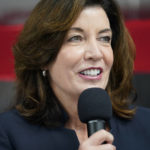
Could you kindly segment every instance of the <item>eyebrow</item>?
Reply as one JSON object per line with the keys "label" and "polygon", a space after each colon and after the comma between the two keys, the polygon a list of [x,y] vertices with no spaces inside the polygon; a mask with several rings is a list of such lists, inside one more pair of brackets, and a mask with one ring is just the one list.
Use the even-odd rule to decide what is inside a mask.
{"label": "eyebrow", "polygon": [[[77,27],[73,27],[68,30],[70,31],[75,31],[83,33],[85,31],[81,28]],[[113,33],[112,32],[112,30],[110,28],[106,28],[101,30],[100,29],[99,34],[109,32]]]}
{"label": "eyebrow", "polygon": [[73,31],[84,32],[84,30],[80,28],[76,27],[72,27],[74,28],[70,28],[69,31]]}
{"label": "eyebrow", "polygon": [[112,30],[109,28],[107,28],[102,30],[98,33],[102,33],[111,32],[112,34]]}

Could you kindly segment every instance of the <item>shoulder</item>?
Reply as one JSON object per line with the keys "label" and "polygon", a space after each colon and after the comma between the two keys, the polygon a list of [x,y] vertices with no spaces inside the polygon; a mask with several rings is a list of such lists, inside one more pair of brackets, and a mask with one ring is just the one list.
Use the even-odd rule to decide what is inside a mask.
{"label": "shoulder", "polygon": [[37,124],[34,124],[30,122],[22,116],[21,115],[16,109],[14,109],[7,112],[3,112],[5,113],[0,114],[0,130],[3,129],[3,131],[4,131],[10,135],[12,134],[14,135],[18,133],[21,133],[25,135],[31,133],[29,134],[33,134],[36,133],[39,129],[42,130],[47,128],[44,128],[44,127]]}
{"label": "shoulder", "polygon": [[[0,114],[0,149],[3,149],[7,144],[7,147],[11,147],[12,144],[16,149],[27,150],[35,149],[38,150],[43,149],[48,150],[49,148],[52,149],[71,149],[72,145],[76,140],[77,142],[75,133],[62,127],[54,128],[47,128],[42,126],[29,123],[25,118],[21,116],[17,110],[11,110],[11,111]],[[30,138],[28,137],[32,137],[32,139]],[[77,144],[76,144],[78,147],[78,142]],[[58,143],[60,144],[55,144]]]}
{"label": "shoulder", "polygon": [[137,110],[135,116],[133,118],[133,122],[134,120],[137,121],[143,122],[141,121],[146,122],[150,124],[150,116],[149,118],[150,114],[150,108],[142,107],[137,107]]}
{"label": "shoulder", "polygon": [[40,128],[40,125],[36,125],[31,123],[22,116],[21,115],[16,109],[12,109],[14,110],[11,110],[7,112],[0,114],[0,130],[1,134],[3,133],[14,138],[18,137],[21,138],[20,136],[22,135],[27,136],[27,135],[36,133]]}
{"label": "shoulder", "polygon": [[20,116],[19,117],[19,113],[15,110],[11,110],[11,111],[3,113],[0,114],[0,149],[3,149],[1,150],[5,149],[6,146],[8,150],[9,149],[12,149],[12,145],[10,139],[12,135],[14,135],[13,138],[14,140],[14,138],[17,134],[18,125],[16,124],[20,124],[16,122],[20,122],[22,120]]}
{"label": "shoulder", "polygon": [[123,130],[126,129],[130,129],[131,127],[132,131],[138,129],[140,130],[142,128],[146,130],[149,129],[146,127],[150,126],[150,110],[149,108],[141,107],[137,107],[136,112],[132,119],[128,119],[117,117],[119,116],[114,116],[112,120],[111,121],[112,125],[120,129],[120,130],[123,129]]}
{"label": "shoulder", "polygon": [[9,119],[7,118],[11,119],[13,116],[13,118],[16,117],[14,118],[18,117],[19,114],[17,110],[15,109],[11,109],[13,110],[10,110],[6,112],[0,113],[0,120],[4,120],[3,119],[5,120],[6,118]]}
{"label": "shoulder", "polygon": [[114,136],[115,140],[115,144],[118,148],[119,149],[134,149],[139,150],[144,148],[145,150],[149,149],[150,145],[150,143],[148,139],[150,139],[150,128],[149,130],[150,122],[150,109],[148,108],[141,107],[137,107],[136,113],[132,119],[127,119],[114,116],[111,123],[112,127],[112,132]]}
{"label": "shoulder", "polygon": [[13,133],[11,132],[16,133],[17,133],[17,130],[23,130],[23,127],[24,129],[27,125],[27,121],[24,118],[20,116],[19,112],[17,110],[13,109],[14,110],[11,110],[7,112],[1,113],[0,116],[0,132],[7,133],[11,135]]}
{"label": "shoulder", "polygon": [[4,112],[0,114],[0,120],[1,124],[5,124],[6,126],[6,124],[11,122],[12,124],[14,120],[15,118],[15,120],[20,118],[18,113],[17,110],[14,109],[7,112]]}
{"label": "shoulder", "polygon": [[0,120],[1,124],[0,125],[5,126],[3,127],[11,126],[9,125],[13,126],[15,123],[20,122],[24,122],[26,121],[22,118],[24,117],[21,117],[18,111],[14,109],[12,110],[11,110],[7,112],[5,112],[0,114]]}
{"label": "shoulder", "polygon": [[137,107],[137,113],[140,114],[144,114],[147,113],[145,114],[150,113],[150,108],[144,107]]}
{"label": "shoulder", "polygon": [[119,122],[122,123],[120,122],[126,123],[124,122],[129,123],[134,123],[136,120],[136,122],[139,121],[145,121],[150,122],[150,116],[149,118],[150,114],[150,108],[143,107],[139,107],[139,105],[136,109],[136,112],[132,119],[127,119],[121,118],[115,115],[114,114],[113,120],[116,120],[119,124]]}

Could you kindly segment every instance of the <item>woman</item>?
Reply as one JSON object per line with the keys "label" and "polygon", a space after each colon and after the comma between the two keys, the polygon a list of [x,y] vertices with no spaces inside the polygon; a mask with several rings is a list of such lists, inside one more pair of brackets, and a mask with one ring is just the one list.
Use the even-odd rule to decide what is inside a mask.
{"label": "woman", "polygon": [[[143,115],[148,115],[150,111],[144,108],[138,108],[137,111],[132,104],[134,92],[132,85],[132,81],[134,54],[134,46],[132,40],[125,27],[118,7],[113,0],[41,0],[34,9],[26,23],[17,43],[14,47],[15,65],[17,80],[17,100],[16,109],[0,115],[0,150],[42,150],[40,149],[49,150],[72,150],[112,150],[116,149],[123,150],[142,150],[140,149],[148,150],[150,146],[148,139],[150,138],[150,131],[146,130],[150,123],[150,119],[144,119]],[[111,98],[113,109],[113,116],[106,130],[100,130],[88,138],[87,135],[87,128],[85,124],[80,122],[77,111],[77,105],[79,96],[86,88],[98,87],[106,90]]]}

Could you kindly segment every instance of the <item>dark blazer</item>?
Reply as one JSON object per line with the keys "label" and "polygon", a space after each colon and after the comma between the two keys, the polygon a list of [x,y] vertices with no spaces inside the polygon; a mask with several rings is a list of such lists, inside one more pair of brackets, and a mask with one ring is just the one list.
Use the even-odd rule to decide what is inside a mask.
{"label": "dark blazer", "polygon": [[[0,115],[0,150],[78,150],[79,144],[78,138],[77,137],[75,131],[62,127],[50,129],[37,125],[34,125],[28,122],[22,117],[19,114],[16,110],[12,110],[12,111],[7,112]],[[110,122],[111,128],[111,132],[114,136],[115,139],[114,144],[117,148],[117,150],[150,150],[150,110],[145,108],[138,108],[135,117],[131,120],[127,120],[114,116],[113,117]]]}

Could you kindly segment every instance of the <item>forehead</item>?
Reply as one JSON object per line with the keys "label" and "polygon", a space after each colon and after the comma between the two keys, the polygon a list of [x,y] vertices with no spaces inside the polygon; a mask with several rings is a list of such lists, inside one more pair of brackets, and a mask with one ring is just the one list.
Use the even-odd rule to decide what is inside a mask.
{"label": "forehead", "polygon": [[72,27],[80,26],[83,27],[90,27],[105,28],[103,27],[107,28],[110,28],[110,25],[109,20],[106,13],[105,12],[102,7],[98,6],[87,6],[89,7],[85,7],[81,12],[79,16],[75,22],[73,23]]}

